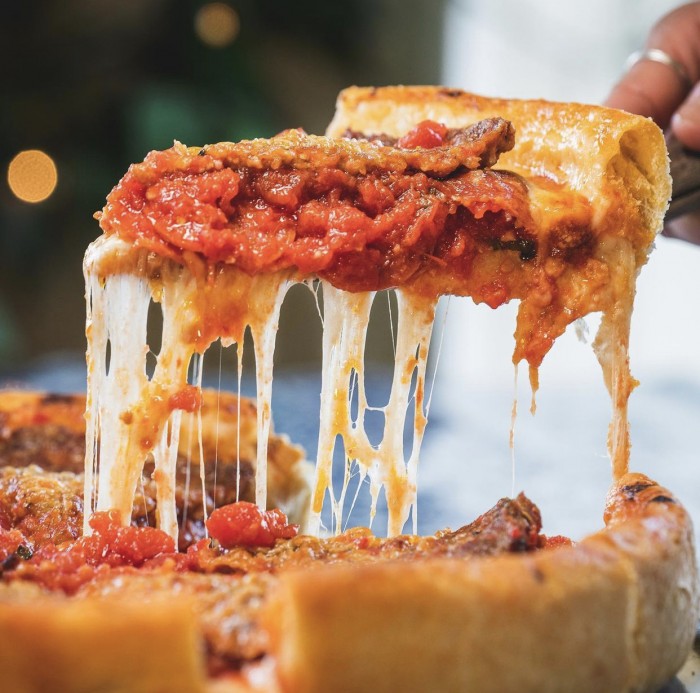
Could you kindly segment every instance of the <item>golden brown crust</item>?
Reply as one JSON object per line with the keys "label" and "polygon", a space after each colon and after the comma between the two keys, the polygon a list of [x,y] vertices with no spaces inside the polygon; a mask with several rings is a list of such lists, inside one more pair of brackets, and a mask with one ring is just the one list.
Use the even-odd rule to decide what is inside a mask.
{"label": "golden brown crust", "polygon": [[368,133],[385,133],[398,137],[426,118],[440,122],[450,127],[461,127],[497,114],[515,126],[515,148],[501,156],[495,167],[513,171],[527,178],[544,176],[583,194],[598,204],[598,212],[605,215],[618,214],[617,207],[626,207],[631,199],[633,208],[637,208],[642,222],[640,230],[648,245],[661,227],[670,194],[670,180],[666,149],[658,128],[651,120],[617,110],[591,105],[530,100],[488,98],[448,88],[426,86],[405,87],[398,86],[377,88],[352,87],[340,93],[334,118],[326,133],[337,137],[348,129]]}
{"label": "golden brown crust", "polygon": [[17,693],[44,693],[51,690],[69,693],[88,693],[98,691],[117,693],[200,693],[206,689],[199,635],[187,604],[172,600],[135,601],[111,600],[76,601],[37,595],[19,594],[19,590],[6,590],[0,585],[0,665],[3,689]]}
{"label": "golden brown crust", "polygon": [[[608,691],[612,692],[654,690],[677,672],[690,649],[697,619],[697,582],[690,517],[668,492],[640,475],[628,475],[613,487],[607,505],[620,511],[610,515],[608,528],[576,545],[522,556],[508,555],[465,563],[440,560],[408,565],[389,564],[334,567],[311,574],[284,575],[268,618],[279,677],[283,690],[311,692],[333,690],[414,691],[430,690],[439,679],[441,691]],[[630,492],[630,487],[645,483],[645,497]]]}

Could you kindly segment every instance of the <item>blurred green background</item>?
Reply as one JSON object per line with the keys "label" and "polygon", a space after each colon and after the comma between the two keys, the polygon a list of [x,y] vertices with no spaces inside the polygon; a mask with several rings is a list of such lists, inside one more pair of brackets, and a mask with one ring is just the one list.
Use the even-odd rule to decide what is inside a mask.
{"label": "blurred green background", "polygon": [[[4,171],[0,185],[0,372],[11,372],[47,354],[84,351],[83,251],[100,232],[92,216],[131,162],[142,160],[148,150],[166,148],[176,139],[191,145],[271,135],[287,127],[302,127],[310,132],[321,133],[331,117],[337,92],[350,84],[431,83],[439,82],[444,4],[441,0],[347,0],[341,3],[320,1],[232,0],[226,3],[195,0],[47,0],[30,2],[2,2],[0,9],[0,62],[2,93],[0,112],[0,162]],[[309,330],[320,329],[311,296],[294,291],[283,312],[281,330],[293,333],[279,343],[279,362],[291,364],[316,356],[321,339],[309,340]],[[54,161],[58,178],[52,193],[41,202],[22,201],[22,176],[31,178],[32,169],[15,171],[15,192],[8,179],[10,161],[23,150],[42,150]]]}

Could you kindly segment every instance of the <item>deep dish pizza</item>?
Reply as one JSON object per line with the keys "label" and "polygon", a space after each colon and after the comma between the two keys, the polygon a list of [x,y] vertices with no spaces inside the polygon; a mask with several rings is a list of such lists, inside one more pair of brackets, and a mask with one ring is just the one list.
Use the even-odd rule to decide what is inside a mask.
{"label": "deep dish pizza", "polygon": [[[627,399],[634,386],[626,356],[635,280],[661,224],[671,187],[662,133],[647,119],[597,107],[488,99],[440,88],[347,89],[325,138],[290,130],[272,139],[155,152],[128,170],[98,216],[104,233],[86,252],[88,379],[83,478],[62,466],[7,466],[0,490],[3,573],[0,627],[2,668],[15,690],[435,690],[652,691],[679,668],[689,648],[697,616],[697,581],[689,517],[669,493],[643,476],[628,473]],[[525,496],[503,501],[469,525],[428,538],[402,533],[415,512],[417,463],[425,423],[425,368],[436,301],[443,294],[465,295],[494,307],[519,299],[514,362],[527,361],[534,390],[541,361],[568,324],[594,311],[604,313],[595,346],[614,405],[609,442],[615,481],[608,500],[605,530],[578,543],[542,535],[538,510]],[[319,453],[310,488],[301,456],[269,433],[274,340],[281,303],[290,284],[320,282],[323,293],[324,345]],[[212,447],[212,395],[202,395],[202,354],[216,340],[241,347],[246,328],[254,335],[258,407],[237,398],[226,407],[238,423],[255,416],[255,428],[228,439],[223,490],[208,477],[205,451]],[[395,289],[399,308],[394,377],[380,442],[371,442],[365,429],[364,336],[375,291]],[[388,539],[358,528],[341,533],[350,463],[369,481],[373,512],[383,493],[389,510]],[[161,305],[163,323],[158,355],[151,354],[146,327],[150,302]],[[346,461],[343,488],[333,488],[332,463],[339,438]],[[331,506],[330,536],[319,538],[324,502]],[[74,409],[66,405],[66,429],[81,440]],[[19,437],[52,441],[54,432],[34,430]],[[407,416],[412,418],[413,438],[408,451],[403,436]]]}

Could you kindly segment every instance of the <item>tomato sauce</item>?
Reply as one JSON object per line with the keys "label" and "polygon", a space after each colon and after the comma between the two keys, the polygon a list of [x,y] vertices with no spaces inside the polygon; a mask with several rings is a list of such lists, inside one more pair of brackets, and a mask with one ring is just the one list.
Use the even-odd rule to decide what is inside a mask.
{"label": "tomato sauce", "polygon": [[206,525],[211,537],[217,540],[223,548],[232,548],[236,546],[251,547],[273,547],[277,539],[290,539],[297,535],[299,526],[288,524],[286,516],[279,509],[262,510],[250,502],[242,501],[215,509],[208,519]]}
{"label": "tomato sauce", "polygon": [[448,131],[446,125],[430,120],[426,120],[421,122],[404,136],[398,139],[397,146],[401,148],[413,148],[417,147],[428,148],[438,147],[443,145]]}
{"label": "tomato sauce", "polygon": [[46,544],[38,548],[29,559],[20,564],[16,576],[31,579],[52,590],[61,590],[71,595],[84,584],[112,568],[131,567],[148,567],[153,560],[177,553],[173,539],[163,531],[150,527],[121,526],[119,515],[116,511],[94,513],[89,522],[92,533],[64,545]]}
{"label": "tomato sauce", "polygon": [[[263,154],[241,154],[243,144],[222,144],[197,151],[180,145],[161,152],[151,152],[142,164],[133,165],[109,196],[100,220],[105,233],[116,233],[133,243],[183,264],[185,253],[196,253],[211,263],[233,264],[248,274],[269,273],[290,268],[326,279],[339,288],[352,291],[373,290],[403,285],[441,259],[441,240],[456,212],[465,211],[460,220],[486,248],[506,235],[509,240],[534,237],[524,181],[511,174],[461,166],[457,157],[444,176],[415,168],[410,153],[436,151],[435,160],[453,160],[446,125],[425,120],[396,142],[396,147],[376,147],[347,161],[341,144],[336,152],[331,145],[306,153],[262,161]],[[447,272],[461,272],[469,265],[462,260]]]}

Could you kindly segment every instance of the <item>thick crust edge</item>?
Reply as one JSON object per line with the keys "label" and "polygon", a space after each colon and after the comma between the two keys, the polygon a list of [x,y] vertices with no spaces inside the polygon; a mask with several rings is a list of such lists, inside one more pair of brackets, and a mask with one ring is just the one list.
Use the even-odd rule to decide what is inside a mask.
{"label": "thick crust edge", "polygon": [[283,691],[431,691],[438,680],[442,691],[550,691],[589,692],[654,691],[678,671],[690,650],[698,617],[698,585],[690,517],[669,492],[638,474],[628,474],[615,484],[608,499],[608,527],[575,546],[466,562],[447,560],[334,567],[309,574],[284,575],[268,617],[279,678]]}
{"label": "thick crust edge", "polygon": [[624,211],[638,210],[642,227],[649,243],[661,228],[671,191],[668,156],[662,132],[651,119],[600,106],[532,100],[489,98],[453,89],[430,86],[393,86],[389,87],[351,87],[342,91],[338,98],[335,115],[327,130],[330,136],[340,136],[348,129],[369,134],[384,133],[399,137],[424,119],[436,120],[452,127],[462,127],[485,118],[499,116],[511,121],[515,127],[515,148],[501,156],[496,167],[511,170],[527,178],[542,176],[554,179],[587,197],[602,215],[624,226]]}
{"label": "thick crust edge", "polygon": [[191,606],[164,596],[139,605],[115,599],[71,599],[43,594],[33,586],[20,583],[0,588],[0,661],[4,682],[21,692],[44,691],[50,685],[72,693],[93,690],[104,684],[114,691],[254,691],[300,693],[339,691],[431,691],[439,681],[441,692],[475,690],[484,693],[512,690],[542,693],[550,691],[591,692],[654,691],[678,671],[690,650],[698,617],[698,585],[690,517],[669,492],[640,474],[628,474],[612,487],[607,504],[607,528],[574,546],[474,560],[449,559],[326,566],[302,572],[282,574],[266,614],[265,624],[271,639],[270,655],[241,678],[205,682],[201,639]]}

